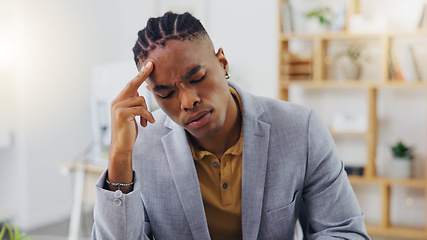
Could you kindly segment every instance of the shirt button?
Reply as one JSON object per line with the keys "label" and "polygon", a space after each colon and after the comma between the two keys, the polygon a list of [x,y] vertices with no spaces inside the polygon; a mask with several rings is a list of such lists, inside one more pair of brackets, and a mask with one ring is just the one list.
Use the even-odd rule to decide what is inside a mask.
{"label": "shirt button", "polygon": [[117,190],[114,192],[114,196],[117,198],[119,198],[123,196],[123,194],[121,190]]}
{"label": "shirt button", "polygon": [[122,202],[120,199],[116,198],[116,200],[115,198],[113,202],[115,206],[121,206]]}
{"label": "shirt button", "polygon": [[222,187],[224,188],[222,189],[227,189],[228,188],[228,184],[227,183],[223,183]]}
{"label": "shirt button", "polygon": [[212,165],[215,169],[216,168],[218,167],[218,163],[217,162],[213,162]]}

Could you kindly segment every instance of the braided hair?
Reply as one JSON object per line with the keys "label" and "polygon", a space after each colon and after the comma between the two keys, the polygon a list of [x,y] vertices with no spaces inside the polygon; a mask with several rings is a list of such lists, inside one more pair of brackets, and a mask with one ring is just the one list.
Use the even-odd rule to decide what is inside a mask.
{"label": "braided hair", "polygon": [[138,32],[138,39],[133,47],[134,59],[137,66],[147,58],[149,51],[154,50],[158,45],[165,46],[167,40],[175,39],[178,40],[191,40],[199,38],[202,36],[208,36],[207,32],[199,20],[187,12],[183,14],[178,14],[170,12],[166,12],[162,17],[152,18],[147,21],[147,26]]}

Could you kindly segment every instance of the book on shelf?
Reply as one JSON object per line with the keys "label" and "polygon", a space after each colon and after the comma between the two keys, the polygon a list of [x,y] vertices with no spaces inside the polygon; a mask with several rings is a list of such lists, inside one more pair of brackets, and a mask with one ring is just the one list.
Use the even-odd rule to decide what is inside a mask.
{"label": "book on shelf", "polygon": [[403,78],[401,70],[394,50],[392,49],[390,49],[389,54],[389,78],[394,81],[403,82]]}
{"label": "book on shelf", "polygon": [[390,54],[389,61],[389,71],[391,79],[403,82],[411,83],[416,82],[420,80],[420,74],[417,63],[412,46],[407,45],[396,49],[391,49],[389,53]]}
{"label": "book on shelf", "polygon": [[299,54],[293,54],[289,53],[283,55],[283,61],[284,63],[282,71],[283,76],[288,80],[310,80],[312,77],[313,66],[310,58],[306,58],[298,55]]}
{"label": "book on shelf", "polygon": [[292,17],[292,13],[291,4],[287,1],[286,1],[282,3],[282,29],[283,33],[291,34],[294,30]]}
{"label": "book on shelf", "polygon": [[337,32],[341,31],[345,28],[346,22],[347,3],[347,1],[345,0],[341,0],[339,3],[338,8],[334,15],[333,23],[332,27],[332,31]]}
{"label": "book on shelf", "polygon": [[405,46],[403,47],[398,49],[396,53],[397,54],[397,58],[399,62],[400,68],[402,72],[403,80],[406,82],[415,82],[420,80],[420,75],[418,69],[416,60],[412,46]]}
{"label": "book on shelf", "polygon": [[421,16],[419,23],[419,28],[427,28],[427,4],[424,4]]}

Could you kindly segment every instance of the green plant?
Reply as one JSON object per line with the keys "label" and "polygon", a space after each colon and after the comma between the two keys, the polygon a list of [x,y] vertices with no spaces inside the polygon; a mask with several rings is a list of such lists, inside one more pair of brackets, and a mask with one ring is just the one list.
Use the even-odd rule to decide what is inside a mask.
{"label": "green plant", "polygon": [[4,222],[4,224],[1,230],[0,231],[0,240],[7,240],[3,237],[5,237],[6,231],[7,230],[9,236],[9,240],[31,240],[31,238],[27,237],[26,238],[26,233],[20,232],[16,224],[13,229],[7,222]]}
{"label": "green plant", "polygon": [[414,157],[413,154],[413,148],[411,147],[406,146],[402,141],[398,141],[396,144],[391,147],[392,153],[394,157],[399,158],[411,159]]}
{"label": "green plant", "polygon": [[333,12],[330,8],[326,7],[322,7],[317,9],[316,9],[309,12],[305,14],[305,17],[310,18],[316,18],[318,19],[320,24],[322,25],[329,26],[327,27],[331,26],[331,22],[334,17],[334,13]]}
{"label": "green plant", "polygon": [[363,51],[366,47],[364,43],[356,43],[351,45],[347,48],[337,53],[334,57],[334,61],[335,61],[343,57],[345,57],[349,59],[351,63],[354,67],[353,70],[349,71],[347,69],[347,74],[345,75],[350,75],[349,78],[354,79],[360,79],[362,71],[362,63],[365,62],[369,62],[371,58],[367,55],[363,53]]}
{"label": "green plant", "polygon": [[353,44],[346,49],[336,54],[335,58],[348,57],[354,65],[355,64],[360,64],[361,61],[369,61],[370,59],[368,55],[363,54],[363,50],[366,48],[365,44],[361,43],[355,43],[357,44]]}

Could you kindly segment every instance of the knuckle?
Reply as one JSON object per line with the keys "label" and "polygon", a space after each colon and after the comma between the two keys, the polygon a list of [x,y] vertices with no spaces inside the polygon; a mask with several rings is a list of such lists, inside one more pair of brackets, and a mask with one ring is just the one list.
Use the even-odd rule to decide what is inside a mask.
{"label": "knuckle", "polygon": [[145,104],[145,98],[143,96],[139,96],[138,99],[138,103],[142,105]]}
{"label": "knuckle", "polygon": [[113,109],[115,108],[116,104],[116,100],[113,100],[110,105],[110,109],[114,110]]}
{"label": "knuckle", "polygon": [[127,88],[129,89],[130,88],[134,88],[135,84],[134,81],[131,81],[127,83]]}
{"label": "knuckle", "polygon": [[125,118],[127,114],[126,113],[125,109],[121,108],[120,108],[115,111],[117,118],[121,119]]}

